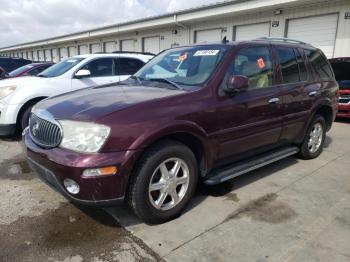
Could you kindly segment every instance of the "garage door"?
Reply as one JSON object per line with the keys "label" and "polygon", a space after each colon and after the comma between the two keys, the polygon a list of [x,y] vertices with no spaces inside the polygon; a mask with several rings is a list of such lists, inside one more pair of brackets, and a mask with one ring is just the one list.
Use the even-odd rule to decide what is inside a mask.
{"label": "garage door", "polygon": [[68,46],[69,57],[72,57],[77,55],[77,50],[75,46],[70,46],[69,48]]}
{"label": "garage door", "polygon": [[47,49],[45,51],[45,61],[52,61],[51,52],[51,50]]}
{"label": "garage door", "polygon": [[92,54],[100,52],[100,44],[91,44],[91,53],[94,53]]}
{"label": "garage door", "polygon": [[38,56],[38,51],[33,51],[33,61],[38,62],[39,61]]}
{"label": "garage door", "polygon": [[135,51],[135,41],[133,40],[122,40],[121,43],[121,50],[124,51]]}
{"label": "garage door", "polygon": [[45,59],[44,50],[39,50],[38,53],[39,57],[39,61],[45,61]]}
{"label": "garage door", "polygon": [[156,54],[158,54],[160,51],[160,37],[158,36],[154,37],[147,37],[143,38],[143,51],[146,52],[150,52]]}
{"label": "garage door", "polygon": [[210,42],[221,41],[222,39],[222,29],[207,29],[209,30],[205,30],[197,31],[195,33],[195,43]]}
{"label": "garage door", "polygon": [[338,14],[330,14],[332,15],[327,15],[289,20],[288,25],[288,32],[287,36],[290,38],[300,40],[305,42],[310,43],[316,47],[320,48],[325,54],[329,58],[333,57],[336,36],[338,19]]}
{"label": "garage door", "polygon": [[79,54],[81,55],[90,53],[89,52],[89,50],[87,45],[79,45],[78,50],[79,48]]}
{"label": "garage door", "polygon": [[117,50],[116,46],[116,42],[112,41],[114,42],[105,42],[104,45],[104,51],[108,53],[111,53]]}
{"label": "garage door", "polygon": [[58,51],[59,50],[55,48],[51,50],[52,52],[52,61],[56,63],[60,61]]}
{"label": "garage door", "polygon": [[67,48],[61,48],[59,49],[60,51],[60,60],[62,60],[68,58],[68,52]]}
{"label": "garage door", "polygon": [[251,40],[254,39],[261,37],[266,37],[270,36],[270,24],[269,22],[267,23],[263,23],[246,25],[236,26],[235,29],[235,41]]}

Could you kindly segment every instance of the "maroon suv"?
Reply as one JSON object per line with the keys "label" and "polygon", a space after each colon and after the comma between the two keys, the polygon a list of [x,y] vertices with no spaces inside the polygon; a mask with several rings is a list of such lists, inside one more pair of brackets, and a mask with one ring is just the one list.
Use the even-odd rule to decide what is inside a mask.
{"label": "maroon suv", "polygon": [[309,45],[285,39],[265,39],[256,41],[193,45],[166,50],[153,59],[128,80],[119,84],[107,85],[71,93],[44,100],[33,108],[29,127],[24,132],[25,153],[31,166],[41,178],[73,202],[96,205],[110,205],[125,199],[140,218],[149,223],[161,223],[179,215],[194,193],[198,180],[209,185],[214,185],[278,160],[296,154],[305,159],[315,158],[321,153],[326,132],[330,129],[336,115],[338,86],[329,63],[321,51]]}

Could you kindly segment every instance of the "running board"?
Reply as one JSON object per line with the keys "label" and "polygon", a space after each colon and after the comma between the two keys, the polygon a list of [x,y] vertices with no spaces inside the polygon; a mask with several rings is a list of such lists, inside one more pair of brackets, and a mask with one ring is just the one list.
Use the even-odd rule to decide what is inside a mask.
{"label": "running board", "polygon": [[235,164],[223,167],[219,169],[215,169],[210,173],[208,177],[204,182],[205,184],[210,185],[215,185],[236,177],[254,170],[269,164],[280,160],[295,154],[299,152],[299,147],[284,147],[284,148],[271,151],[257,156],[251,159],[235,163]]}

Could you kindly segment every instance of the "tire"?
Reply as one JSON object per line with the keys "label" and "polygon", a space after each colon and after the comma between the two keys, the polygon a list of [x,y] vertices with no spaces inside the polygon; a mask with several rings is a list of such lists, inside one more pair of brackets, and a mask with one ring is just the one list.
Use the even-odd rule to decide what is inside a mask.
{"label": "tire", "polygon": [[[127,197],[128,203],[131,208],[136,215],[145,222],[149,224],[158,224],[163,223],[178,217],[189,202],[195,191],[198,179],[198,170],[196,158],[191,150],[181,143],[170,140],[165,140],[158,143],[146,151],[136,168],[130,180]],[[177,174],[174,169],[177,162]]]}
{"label": "tire", "polygon": [[[315,115],[312,120],[309,126],[305,137],[303,142],[300,147],[299,157],[303,159],[313,159],[318,157],[322,152],[325,139],[326,131],[326,123],[324,117],[320,115]],[[321,130],[318,129],[321,128]]]}
{"label": "tire", "polygon": [[18,127],[20,132],[21,131],[23,130],[28,126],[29,122],[29,119],[31,111],[34,105],[31,105],[29,106],[24,110],[20,116],[19,121]]}

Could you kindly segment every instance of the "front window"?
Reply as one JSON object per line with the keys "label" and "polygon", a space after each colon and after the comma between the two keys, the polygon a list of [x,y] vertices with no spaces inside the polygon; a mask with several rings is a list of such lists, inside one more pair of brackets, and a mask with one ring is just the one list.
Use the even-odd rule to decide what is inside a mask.
{"label": "front window", "polygon": [[173,49],[166,51],[157,56],[137,72],[135,76],[142,80],[152,80],[160,79],[172,82],[182,86],[199,86],[205,83],[211,76],[223,58],[230,46],[216,45],[211,45],[209,46],[199,46]]}
{"label": "front window", "polygon": [[97,59],[90,62],[81,68],[81,69],[85,69],[90,71],[90,77],[106,77],[115,75],[114,65],[114,61],[113,58],[99,58],[101,59]]}
{"label": "front window", "polygon": [[249,89],[254,89],[267,88],[272,86],[274,77],[273,70],[272,60],[269,48],[264,46],[257,46],[255,47],[249,47],[241,49],[236,56],[230,67],[228,72],[228,76],[239,75],[247,77],[249,81]]}
{"label": "front window", "polygon": [[16,77],[16,76],[21,74],[31,68],[33,67],[29,65],[24,65],[26,66],[23,66],[15,70],[10,72],[9,75],[11,77]]}
{"label": "front window", "polygon": [[86,58],[70,58],[65,60],[64,60],[59,63],[48,68],[38,75],[40,77],[45,77],[49,78],[52,77],[56,77],[62,75],[85,59]]}

